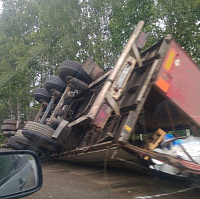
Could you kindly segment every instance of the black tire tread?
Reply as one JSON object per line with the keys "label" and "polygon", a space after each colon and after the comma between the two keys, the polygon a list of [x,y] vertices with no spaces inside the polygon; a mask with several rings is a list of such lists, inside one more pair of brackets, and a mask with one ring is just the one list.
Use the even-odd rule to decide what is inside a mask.
{"label": "black tire tread", "polygon": [[36,144],[30,141],[26,138],[21,136],[14,136],[13,138],[17,144],[20,144],[23,148],[24,149],[32,150],[33,151],[38,152],[36,153],[42,152],[41,148],[35,145]]}
{"label": "black tire tread", "polygon": [[34,93],[34,96],[35,100],[39,102],[40,103],[42,103],[44,101],[48,103],[51,101],[51,94],[44,88],[37,88]]}
{"label": "black tire tread", "polygon": [[34,143],[23,136],[25,135],[22,134],[22,130],[18,130],[15,136],[12,137],[13,140],[17,143],[23,146],[25,150],[26,149],[27,149],[37,152],[37,153],[41,152],[43,152],[41,151],[45,149],[41,147],[38,147],[40,146],[36,144],[38,143]]}
{"label": "black tire tread", "polygon": [[33,141],[34,142],[40,143],[42,146],[43,147],[49,150],[54,151],[58,150],[62,147],[51,138],[51,140],[49,137],[45,136],[42,134],[29,130],[23,129],[23,136],[24,134],[26,138]]}
{"label": "black tire tread", "polygon": [[58,74],[59,74],[59,76],[62,80],[62,81],[66,82],[65,81],[66,76],[71,76],[81,80],[86,83],[89,84],[92,82],[92,78],[85,72],[80,63],[74,62],[76,61],[67,60],[62,63],[61,63]]}
{"label": "black tire tread", "polygon": [[49,126],[47,125],[41,124],[37,122],[34,122],[31,121],[27,122],[24,128],[24,129],[29,130],[30,130],[40,133],[49,137],[50,139],[53,134],[55,130]]}
{"label": "black tire tread", "polygon": [[13,119],[5,119],[3,122],[3,124],[15,124],[16,126],[17,120]]}
{"label": "black tire tread", "polygon": [[16,143],[11,136],[7,143],[10,148],[17,150],[23,150],[23,146],[21,146],[21,145]]}
{"label": "black tire tread", "polygon": [[66,85],[59,77],[55,76],[49,76],[44,83],[44,86],[46,90],[50,93],[51,89],[54,89],[60,92],[63,92],[65,90],[66,86]]}
{"label": "black tire tread", "polygon": [[3,124],[1,127],[2,130],[7,131],[16,131],[17,129],[16,128],[16,124]]}
{"label": "black tire tread", "polygon": [[6,137],[10,137],[15,135],[16,133],[16,131],[4,131],[2,134]]}

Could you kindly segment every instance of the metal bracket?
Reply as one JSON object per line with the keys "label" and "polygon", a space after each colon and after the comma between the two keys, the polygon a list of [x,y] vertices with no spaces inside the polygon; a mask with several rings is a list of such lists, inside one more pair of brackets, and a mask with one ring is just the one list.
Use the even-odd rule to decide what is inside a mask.
{"label": "metal bracket", "polygon": [[113,82],[116,78],[121,68],[121,67],[129,53],[132,48],[133,44],[136,40],[139,35],[144,24],[144,21],[140,21],[129,39],[115,65],[114,66],[112,71],[110,75],[109,74],[109,78],[111,81],[106,81],[103,87],[99,93],[90,110],[88,114],[88,116],[90,119],[94,119],[98,113],[105,99],[107,93],[110,89],[112,85],[112,80]]}
{"label": "metal bracket", "polygon": [[114,110],[115,114],[121,116],[119,107],[115,100],[113,99],[109,91],[106,96],[106,99],[109,104],[112,108]]}
{"label": "metal bracket", "polygon": [[141,67],[143,65],[139,51],[135,43],[133,43],[132,48],[134,54],[136,59],[138,62],[139,67]]}
{"label": "metal bracket", "polygon": [[142,100],[142,97],[144,96],[144,92],[145,93],[147,88],[149,84],[152,79],[154,73],[158,64],[159,60],[157,58],[153,63],[148,75],[148,76],[145,81],[136,100],[137,104],[138,103]]}
{"label": "metal bracket", "polygon": [[62,121],[55,131],[52,136],[52,138],[58,138],[60,134],[65,127],[68,127],[66,126],[70,123],[68,121],[64,120],[62,120]]}

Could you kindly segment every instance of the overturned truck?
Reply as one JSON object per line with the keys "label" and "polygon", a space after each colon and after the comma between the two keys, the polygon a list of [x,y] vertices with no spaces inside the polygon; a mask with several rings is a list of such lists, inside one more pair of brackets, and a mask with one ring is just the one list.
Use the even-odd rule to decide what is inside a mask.
{"label": "overturned truck", "polygon": [[157,43],[141,53],[146,40],[147,35],[141,32],[144,22],[140,21],[137,26],[112,70],[105,73],[89,58],[83,65],[73,61],[66,61],[61,64],[58,77],[52,76],[48,78],[44,84],[45,89],[41,88],[35,92],[35,97],[41,104],[41,108],[33,121],[28,121],[22,131],[23,136],[31,142],[37,144],[41,150],[50,151],[51,158],[57,158],[73,162],[121,162],[132,165],[136,163],[154,171],[163,172],[181,177],[199,177],[200,171],[200,141],[199,136],[200,114],[200,72],[197,65],[176,41],[169,34]]}

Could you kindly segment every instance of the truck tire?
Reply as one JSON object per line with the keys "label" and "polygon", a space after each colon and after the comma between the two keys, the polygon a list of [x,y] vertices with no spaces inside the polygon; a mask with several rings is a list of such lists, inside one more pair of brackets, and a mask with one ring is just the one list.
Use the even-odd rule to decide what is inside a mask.
{"label": "truck tire", "polygon": [[4,131],[3,134],[5,137],[10,137],[15,135],[16,133],[16,131]]}
{"label": "truck tire", "polygon": [[7,131],[16,131],[17,129],[16,128],[16,124],[3,124],[1,127],[2,130]]}
{"label": "truck tire", "polygon": [[16,126],[17,120],[13,119],[5,119],[3,122],[3,124],[15,124]]}
{"label": "truck tire", "polygon": [[69,60],[62,62],[59,69],[59,76],[62,80],[63,81],[67,83],[65,78],[68,76],[74,77],[81,80],[86,83],[89,84],[92,82],[92,78],[84,71],[80,63],[79,63]]}
{"label": "truck tire", "polygon": [[40,103],[45,102],[49,103],[51,100],[51,94],[48,92],[47,91],[45,88],[37,88],[34,93],[34,96],[35,100],[39,102]]}
{"label": "truck tire", "polygon": [[44,84],[45,89],[50,93],[51,93],[51,89],[53,89],[62,93],[65,89],[66,87],[66,85],[59,77],[55,76],[49,76],[46,80]]}
{"label": "truck tire", "polygon": [[11,136],[7,143],[8,146],[13,149],[18,150],[23,150],[23,147],[19,144],[18,144],[13,140],[13,136],[12,138]]}
{"label": "truck tire", "polygon": [[52,139],[48,138],[49,137],[42,135],[44,134],[38,134],[40,133],[31,130],[23,129],[23,134],[28,140],[32,140],[34,143],[37,142],[39,146],[45,148],[46,150],[55,151],[59,150],[61,147],[60,145],[56,143],[57,142]]}
{"label": "truck tire", "polygon": [[59,150],[61,147],[56,141],[52,139],[52,136],[55,130],[52,128],[46,125],[35,122],[30,122],[32,121],[28,122],[27,122],[24,129],[22,131],[23,135],[28,139],[34,142],[38,143],[38,145],[43,147],[49,150],[54,151]]}
{"label": "truck tire", "polygon": [[1,144],[0,147],[0,151],[5,152],[3,151],[8,151],[10,147],[9,147],[7,143],[5,144]]}
{"label": "truck tire", "polygon": [[40,134],[42,134],[50,138],[51,138],[55,130],[49,126],[44,124],[41,124],[37,122],[30,121],[28,122],[27,122],[24,128],[25,129],[35,131],[39,133]]}
{"label": "truck tire", "polygon": [[18,130],[15,136],[12,137],[13,140],[18,144],[22,146],[24,150],[31,150],[35,152],[40,153],[43,151],[42,148],[38,147],[40,146],[36,144],[38,143],[34,143],[29,140],[23,136],[25,135],[22,134],[22,130]]}
{"label": "truck tire", "polygon": [[32,142],[27,139],[23,136],[24,137],[20,136],[14,136],[13,138],[16,143],[22,146],[24,150],[29,150],[33,151],[37,153],[41,153],[43,150],[42,151],[40,147],[35,145],[36,144]]}

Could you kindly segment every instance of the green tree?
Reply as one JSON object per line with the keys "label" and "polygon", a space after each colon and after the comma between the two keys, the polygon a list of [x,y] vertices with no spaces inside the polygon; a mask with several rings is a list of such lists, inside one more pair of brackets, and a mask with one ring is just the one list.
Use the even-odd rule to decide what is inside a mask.
{"label": "green tree", "polygon": [[119,54],[123,47],[138,21],[143,20],[145,21],[145,25],[144,30],[150,37],[149,45],[151,45],[157,41],[166,34],[172,34],[175,39],[179,43],[184,47],[186,51],[190,54],[197,63],[200,63],[200,58],[199,54],[200,50],[199,42],[200,36],[200,0],[181,0],[183,1],[175,0],[168,0],[170,1],[160,0],[156,1],[152,0],[143,0],[139,1],[133,0],[127,0],[122,3],[118,5],[120,6],[115,11],[113,15],[112,19],[110,23],[110,29],[112,41],[113,48],[111,49],[115,50],[115,54]]}
{"label": "green tree", "polygon": [[200,0],[183,0],[180,2],[177,0],[171,0],[167,1],[161,0],[123,0],[55,0],[2,0],[3,4],[3,11],[0,17],[0,108],[0,120],[10,117],[18,118],[21,117],[25,119],[31,109],[30,104],[33,100],[33,92],[36,87],[41,87],[47,76],[57,74],[59,64],[65,60],[69,59],[78,61],[82,63],[90,54],[101,68],[109,68],[113,66],[138,21],[143,20],[145,21],[144,31],[150,35],[149,46],[166,34],[171,33],[174,37],[186,50],[193,57],[196,62],[200,63],[199,48],[200,39]]}

